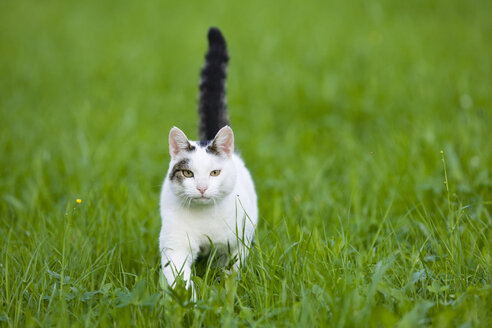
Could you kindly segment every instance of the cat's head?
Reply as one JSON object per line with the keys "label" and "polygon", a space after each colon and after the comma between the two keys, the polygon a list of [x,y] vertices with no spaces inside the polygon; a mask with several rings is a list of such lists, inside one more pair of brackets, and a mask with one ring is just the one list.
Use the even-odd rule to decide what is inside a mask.
{"label": "cat's head", "polygon": [[186,136],[181,130],[176,127],[172,128],[169,135],[169,148],[171,159],[168,177],[170,183],[171,189],[176,196],[181,199],[183,205],[187,206],[192,205],[202,205],[213,204],[230,194],[234,188],[236,180],[236,173],[232,158],[234,151],[234,137],[232,129],[227,125],[217,132],[215,138],[211,141],[206,143],[191,141]]}

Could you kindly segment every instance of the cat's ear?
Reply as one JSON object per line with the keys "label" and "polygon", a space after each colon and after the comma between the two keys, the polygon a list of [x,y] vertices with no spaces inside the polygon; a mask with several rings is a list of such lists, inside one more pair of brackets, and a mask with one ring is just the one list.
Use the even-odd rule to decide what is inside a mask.
{"label": "cat's ear", "polygon": [[180,152],[185,151],[192,151],[196,148],[192,145],[191,145],[188,139],[184,133],[179,128],[175,127],[174,127],[170,130],[169,137],[169,148],[170,154],[172,158],[176,157]]}
{"label": "cat's ear", "polygon": [[219,130],[211,144],[208,146],[208,150],[219,154],[223,154],[227,156],[227,157],[231,157],[234,151],[234,135],[232,130],[229,126],[225,126]]}

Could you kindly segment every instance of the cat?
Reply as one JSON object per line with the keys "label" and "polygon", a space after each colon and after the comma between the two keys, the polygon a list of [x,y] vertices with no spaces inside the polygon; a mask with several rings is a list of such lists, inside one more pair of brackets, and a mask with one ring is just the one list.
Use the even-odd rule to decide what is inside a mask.
{"label": "cat", "polygon": [[198,110],[199,118],[199,141],[191,141],[177,126],[171,129],[169,135],[169,150],[171,158],[168,171],[163,184],[160,199],[160,209],[162,224],[159,241],[162,271],[169,285],[174,288],[177,277],[181,276],[196,297],[191,277],[193,263],[197,258],[209,255],[213,247],[222,257],[226,256],[227,262],[232,261],[231,267],[237,271],[247,256],[254,237],[258,217],[257,196],[252,178],[243,161],[235,151],[233,131],[230,126],[227,109],[225,84],[227,66],[229,59],[226,42],[220,30],[213,27],[208,31],[209,47],[201,73]]}

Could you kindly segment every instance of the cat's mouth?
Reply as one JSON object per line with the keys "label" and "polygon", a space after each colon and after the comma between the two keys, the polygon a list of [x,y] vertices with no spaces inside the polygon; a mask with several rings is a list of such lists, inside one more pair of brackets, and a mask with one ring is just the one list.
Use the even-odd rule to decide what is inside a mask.
{"label": "cat's mouth", "polygon": [[194,197],[194,200],[203,201],[210,201],[211,199],[211,197],[206,197],[208,196],[200,195],[202,196]]}
{"label": "cat's mouth", "polygon": [[200,205],[207,206],[213,203],[213,199],[212,197],[202,196],[204,195],[196,197],[193,198],[193,202],[197,205]]}

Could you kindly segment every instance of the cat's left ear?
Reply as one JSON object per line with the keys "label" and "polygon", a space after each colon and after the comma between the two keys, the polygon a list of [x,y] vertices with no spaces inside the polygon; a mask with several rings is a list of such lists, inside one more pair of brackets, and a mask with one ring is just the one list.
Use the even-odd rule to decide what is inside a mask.
{"label": "cat's left ear", "polygon": [[229,126],[225,126],[219,130],[211,144],[208,147],[209,150],[220,154],[224,154],[228,157],[231,157],[234,151],[234,135],[232,130]]}
{"label": "cat's left ear", "polygon": [[191,145],[188,139],[184,133],[179,128],[175,127],[174,127],[170,130],[169,139],[169,148],[170,154],[172,158],[176,157],[180,152],[185,151],[192,151],[196,148],[192,145]]}

